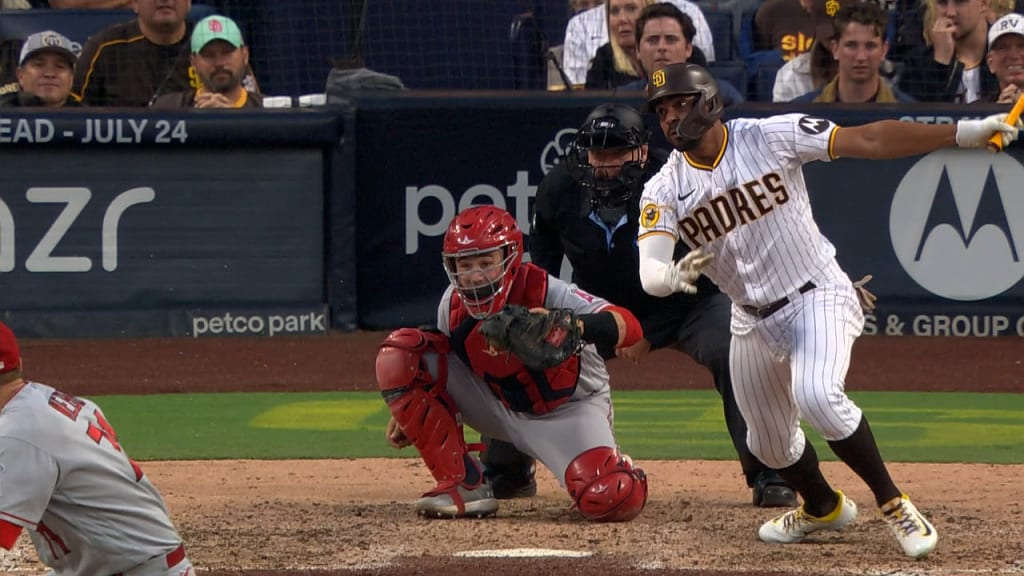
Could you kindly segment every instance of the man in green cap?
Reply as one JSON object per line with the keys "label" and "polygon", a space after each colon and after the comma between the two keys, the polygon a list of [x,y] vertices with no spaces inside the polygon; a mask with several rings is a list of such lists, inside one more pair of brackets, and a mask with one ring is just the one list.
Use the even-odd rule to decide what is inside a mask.
{"label": "man in green cap", "polygon": [[262,108],[262,98],[257,94],[248,92],[241,82],[248,69],[249,51],[243,40],[240,29],[234,21],[224,16],[214,15],[203,19],[196,24],[191,36],[191,64],[201,83],[197,88],[165,94],[155,101],[153,108]]}

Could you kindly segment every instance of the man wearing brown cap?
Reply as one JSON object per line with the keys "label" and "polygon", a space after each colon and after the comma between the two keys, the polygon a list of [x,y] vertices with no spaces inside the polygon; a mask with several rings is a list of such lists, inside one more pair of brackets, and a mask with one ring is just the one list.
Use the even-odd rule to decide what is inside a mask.
{"label": "man wearing brown cap", "polygon": [[0,107],[42,107],[57,108],[67,106],[78,106],[79,102],[71,96],[71,89],[76,56],[72,48],[72,42],[64,36],[54,31],[44,31],[30,35],[23,43],[16,72],[20,90],[0,97]]}

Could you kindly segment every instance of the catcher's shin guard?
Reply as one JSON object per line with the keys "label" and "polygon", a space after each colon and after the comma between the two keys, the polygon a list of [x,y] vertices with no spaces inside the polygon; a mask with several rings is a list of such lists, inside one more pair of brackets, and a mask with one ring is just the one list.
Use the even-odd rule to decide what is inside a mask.
{"label": "catcher's shin guard", "polygon": [[389,334],[379,347],[376,362],[376,376],[378,384],[395,420],[408,440],[415,446],[440,487],[460,484],[471,489],[481,484],[482,473],[477,462],[469,456],[462,428],[455,415],[455,404],[445,391],[447,376],[447,354],[450,348],[448,340],[443,334],[404,327]]}
{"label": "catcher's shin guard", "polygon": [[617,449],[609,447],[597,447],[584,452],[571,462],[565,473],[565,481],[568,491],[580,513],[589,520],[600,522],[619,522],[633,520],[643,509],[647,500],[647,479],[643,470],[634,467],[628,457],[621,455]]}

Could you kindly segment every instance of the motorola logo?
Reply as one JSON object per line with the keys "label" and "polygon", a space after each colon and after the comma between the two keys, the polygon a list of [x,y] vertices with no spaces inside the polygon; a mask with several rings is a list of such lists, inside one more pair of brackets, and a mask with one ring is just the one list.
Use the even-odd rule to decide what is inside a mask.
{"label": "motorola logo", "polygon": [[939,296],[960,301],[978,301],[995,296],[1011,288],[1024,277],[1024,199],[1020,183],[1024,181],[1024,166],[1007,153],[994,154],[981,150],[943,150],[926,155],[905,174],[895,193],[890,212],[890,237],[896,256],[909,275],[922,287]]}

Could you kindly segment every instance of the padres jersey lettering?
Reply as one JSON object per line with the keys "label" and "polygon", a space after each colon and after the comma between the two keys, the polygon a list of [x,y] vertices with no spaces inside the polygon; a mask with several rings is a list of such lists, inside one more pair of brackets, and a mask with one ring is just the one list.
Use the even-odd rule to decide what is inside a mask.
{"label": "padres jersey lettering", "polygon": [[788,114],[765,119],[736,119],[726,123],[723,147],[713,167],[691,161],[686,153],[674,152],[663,170],[646,184],[643,192],[640,237],[650,234],[666,234],[681,240],[692,248],[700,247],[716,257],[703,272],[738,304],[761,306],[793,293],[816,272],[826,267],[835,255],[835,248],[820,232],[811,214],[809,198],[803,176],[801,164],[814,160],[832,160],[832,143],[837,127],[829,121],[798,114]]}

